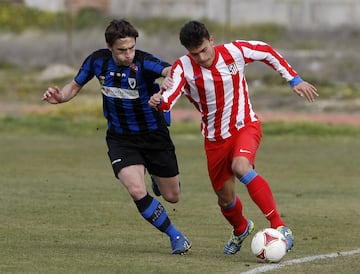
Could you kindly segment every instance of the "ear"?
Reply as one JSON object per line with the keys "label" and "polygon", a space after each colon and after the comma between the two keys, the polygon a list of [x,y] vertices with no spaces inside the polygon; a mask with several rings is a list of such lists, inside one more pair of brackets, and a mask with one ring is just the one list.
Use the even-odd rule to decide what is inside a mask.
{"label": "ear", "polygon": [[112,53],[112,48],[110,44],[107,43],[107,47]]}
{"label": "ear", "polygon": [[210,34],[209,40],[211,45],[215,44],[214,43],[214,37],[211,35]]}

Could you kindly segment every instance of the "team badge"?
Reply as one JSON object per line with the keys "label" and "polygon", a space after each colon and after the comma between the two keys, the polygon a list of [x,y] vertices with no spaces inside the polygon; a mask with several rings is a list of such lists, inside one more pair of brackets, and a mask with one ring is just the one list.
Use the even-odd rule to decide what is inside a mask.
{"label": "team badge", "polygon": [[129,86],[131,89],[135,89],[137,84],[136,81],[136,79],[134,78],[128,78],[128,82]]}
{"label": "team badge", "polygon": [[228,65],[228,67],[230,74],[234,75],[238,73],[239,70],[237,64],[235,63],[231,63],[233,64]]}
{"label": "team badge", "polygon": [[134,71],[135,72],[139,71],[138,70],[138,68],[136,64],[132,63],[130,66],[130,70]]}

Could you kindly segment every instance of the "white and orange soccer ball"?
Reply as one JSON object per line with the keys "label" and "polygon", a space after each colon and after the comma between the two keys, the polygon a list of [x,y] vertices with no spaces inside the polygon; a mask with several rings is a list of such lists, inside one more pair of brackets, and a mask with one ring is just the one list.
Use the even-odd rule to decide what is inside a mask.
{"label": "white and orange soccer ball", "polygon": [[286,252],[286,240],[284,236],[277,230],[272,228],[265,228],[256,233],[253,238],[251,244],[251,250],[258,260],[262,262],[271,263],[275,263],[280,262],[283,257],[285,256]]}

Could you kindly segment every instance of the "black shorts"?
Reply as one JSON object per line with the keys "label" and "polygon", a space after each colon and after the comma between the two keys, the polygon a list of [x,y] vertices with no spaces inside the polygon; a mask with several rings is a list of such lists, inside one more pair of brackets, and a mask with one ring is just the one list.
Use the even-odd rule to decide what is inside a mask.
{"label": "black shorts", "polygon": [[121,169],[128,166],[140,164],[145,166],[149,173],[161,177],[172,177],[179,174],[177,159],[175,152],[175,147],[170,137],[168,129],[166,128],[144,134],[132,135],[119,135],[115,133],[107,132],[106,140],[108,148],[108,153],[115,176],[118,177],[118,174]]}

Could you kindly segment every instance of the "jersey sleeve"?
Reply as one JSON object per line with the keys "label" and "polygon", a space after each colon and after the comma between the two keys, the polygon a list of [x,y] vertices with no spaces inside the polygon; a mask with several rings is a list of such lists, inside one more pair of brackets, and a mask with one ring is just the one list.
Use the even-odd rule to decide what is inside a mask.
{"label": "jersey sleeve", "polygon": [[273,69],[280,73],[281,76],[289,82],[293,80],[294,78],[298,76],[297,72],[296,72],[281,54],[269,45],[261,41],[247,41],[239,40],[234,42],[234,45],[240,48],[244,56],[245,63],[249,63],[255,61],[261,61],[269,66]]}
{"label": "jersey sleeve", "polygon": [[139,51],[139,55],[142,55],[143,57],[143,66],[144,70],[148,73],[151,73],[155,79],[160,77],[162,76],[161,74],[164,69],[171,66],[169,63],[149,53]]}
{"label": "jersey sleeve", "polygon": [[81,86],[83,86],[93,78],[95,74],[94,75],[93,62],[93,54],[92,54],[88,56],[83,63],[74,79],[75,82]]}
{"label": "jersey sleeve", "polygon": [[171,75],[173,82],[173,86],[162,92],[163,99],[162,103],[158,106],[158,109],[162,111],[170,111],[180,97],[185,83],[185,79],[183,71],[182,65],[179,59],[175,61],[171,69]]}

